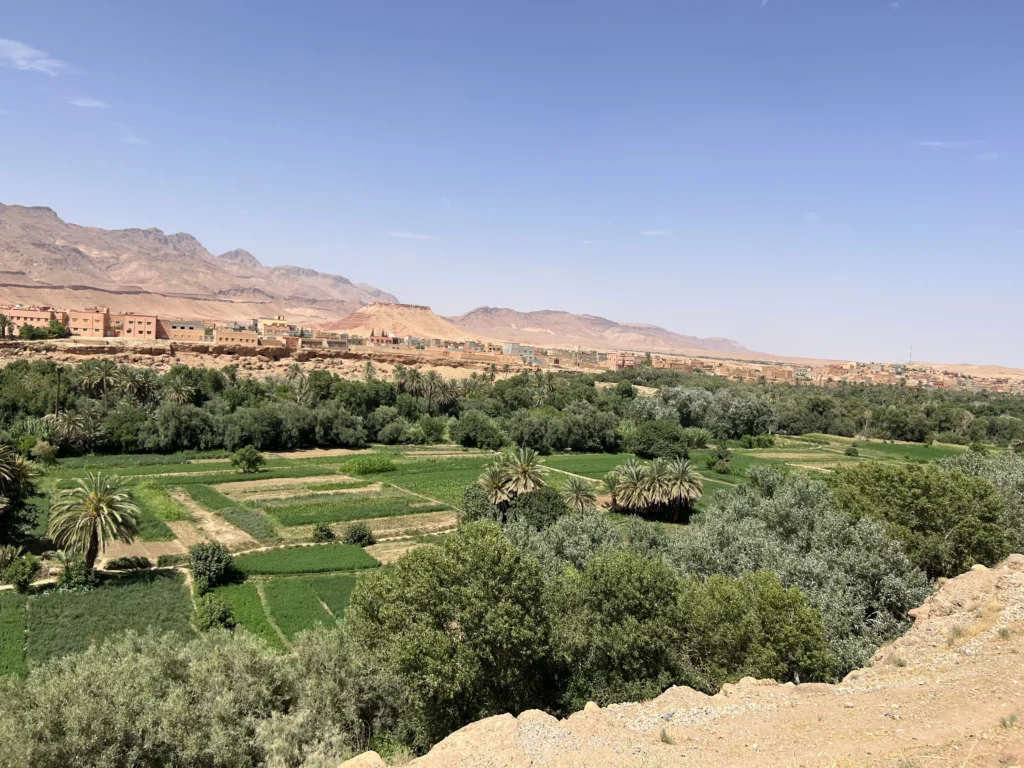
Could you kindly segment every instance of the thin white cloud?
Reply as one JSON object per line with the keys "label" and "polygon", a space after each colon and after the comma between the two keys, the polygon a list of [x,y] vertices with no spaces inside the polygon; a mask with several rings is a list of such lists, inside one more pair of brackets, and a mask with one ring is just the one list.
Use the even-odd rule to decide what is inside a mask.
{"label": "thin white cloud", "polygon": [[386,235],[393,238],[414,240],[429,241],[436,239],[431,236],[423,234],[408,232],[387,232]]}
{"label": "thin white cloud", "polygon": [[109,105],[105,101],[84,97],[74,97],[69,99],[69,103],[76,106],[84,108],[103,109],[107,109]]}
{"label": "thin white cloud", "polygon": [[120,135],[123,143],[138,146],[148,146],[151,142],[143,137],[131,126],[121,123],[116,123],[114,126]]}
{"label": "thin white cloud", "polygon": [[975,155],[974,158],[977,162],[984,163],[991,163],[997,161],[1000,157],[998,153],[994,152],[988,152]]}
{"label": "thin white cloud", "polygon": [[932,149],[955,149],[975,146],[984,143],[978,140],[953,141],[930,140],[917,142],[917,146]]}
{"label": "thin white cloud", "polygon": [[645,230],[641,232],[641,236],[648,237],[660,237],[667,236],[670,232],[667,230]]}
{"label": "thin white cloud", "polygon": [[820,215],[814,212],[807,212],[804,216],[805,221],[812,223],[819,222],[821,218]]}
{"label": "thin white cloud", "polygon": [[24,71],[35,71],[42,72],[51,76],[56,76],[58,72],[68,67],[65,63],[27,45],[19,41],[0,38],[0,65]]}

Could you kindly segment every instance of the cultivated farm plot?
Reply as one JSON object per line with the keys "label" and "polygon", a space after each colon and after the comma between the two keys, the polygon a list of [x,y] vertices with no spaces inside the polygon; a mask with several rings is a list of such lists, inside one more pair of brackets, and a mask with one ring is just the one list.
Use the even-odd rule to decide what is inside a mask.
{"label": "cultivated farm plot", "polygon": [[236,557],[235,564],[239,571],[247,575],[266,575],[322,573],[359,570],[379,567],[379,563],[359,546],[342,544],[327,544],[282,548],[244,554]]}
{"label": "cultivated farm plot", "polygon": [[28,598],[27,625],[27,658],[33,663],[86,649],[109,638],[118,638],[126,631],[170,633],[186,636],[194,634],[190,624],[192,609],[191,600],[181,574],[163,571],[156,571],[115,578],[88,592],[83,593],[48,591]]}
{"label": "cultivated farm plot", "polygon": [[317,626],[333,627],[343,615],[356,582],[353,576],[334,575],[309,577],[280,577],[264,582],[263,588],[270,614],[274,622],[291,642],[298,632],[311,629]]}

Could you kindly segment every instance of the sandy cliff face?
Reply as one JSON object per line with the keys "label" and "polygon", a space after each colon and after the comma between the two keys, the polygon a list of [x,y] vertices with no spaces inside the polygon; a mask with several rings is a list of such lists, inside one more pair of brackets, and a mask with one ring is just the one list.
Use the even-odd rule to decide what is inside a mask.
{"label": "sandy cliff face", "polygon": [[[686,688],[672,688],[652,701],[599,708],[594,704],[562,721],[538,711],[489,718],[460,729],[410,765],[416,768],[521,768],[545,766],[776,766],[1019,766],[1024,760],[1024,729],[1015,716],[1024,719],[1024,556],[1017,554],[993,570],[980,567],[940,585],[923,606],[912,612],[915,622],[908,634],[874,654],[871,667],[850,673],[842,683],[792,685],[747,678],[711,697]],[[378,765],[368,754],[361,765]]]}

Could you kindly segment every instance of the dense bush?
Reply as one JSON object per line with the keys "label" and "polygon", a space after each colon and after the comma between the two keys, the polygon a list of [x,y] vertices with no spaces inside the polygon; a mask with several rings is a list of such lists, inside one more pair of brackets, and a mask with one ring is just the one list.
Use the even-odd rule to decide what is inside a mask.
{"label": "dense bush", "polygon": [[216,628],[233,629],[236,623],[231,607],[225,601],[215,594],[208,593],[198,597],[195,602],[195,620],[196,626],[201,632]]}
{"label": "dense bush", "polygon": [[323,543],[335,540],[336,537],[333,530],[327,522],[318,522],[313,525],[312,532],[312,540],[317,543]]}
{"label": "dense bush", "polygon": [[202,594],[208,589],[227,583],[235,575],[235,566],[233,557],[223,544],[216,542],[202,542],[189,547],[188,558],[188,566],[192,574],[198,593]]}
{"label": "dense bush", "polygon": [[467,447],[480,448],[491,450],[498,450],[505,444],[506,438],[499,426],[488,416],[484,412],[475,409],[466,412],[450,427],[450,434],[452,441]]}
{"label": "dense bush", "polygon": [[233,454],[231,460],[232,466],[236,466],[244,473],[256,473],[266,462],[265,457],[251,444],[240,449]]}
{"label": "dense bush", "polygon": [[376,543],[376,539],[367,523],[360,521],[356,521],[347,526],[342,537],[342,543],[357,545],[362,547],[371,546]]}
{"label": "dense bush", "polygon": [[1016,452],[985,456],[975,453],[965,453],[960,456],[940,461],[939,465],[949,470],[960,471],[969,476],[982,478],[992,484],[997,490],[1003,502],[1002,520],[1010,536],[1010,546],[1013,552],[1024,552],[1024,455]]}
{"label": "dense bush", "polygon": [[759,571],[774,571],[784,587],[799,587],[813,607],[822,613],[825,634],[839,670],[849,670],[864,665],[876,648],[900,635],[908,626],[907,612],[921,603],[931,590],[925,575],[913,565],[899,543],[888,539],[886,526],[868,517],[855,521],[839,508],[825,483],[763,467],[747,469],[748,482],[732,493],[716,495],[706,511],[694,518],[686,534],[667,539],[665,555],[681,573],[706,578],[716,575],[737,576]]}
{"label": "dense bush", "polygon": [[1010,552],[1011,537],[1003,521],[1003,502],[996,488],[984,478],[967,475],[957,469],[947,470],[934,465],[903,465],[866,462],[854,466],[838,468],[829,480],[838,506],[855,519],[871,518],[885,523],[891,536],[901,542],[910,559],[932,577],[958,575],[977,563],[992,566]]}
{"label": "dense bush", "polygon": [[648,459],[660,457],[687,457],[692,433],[687,433],[677,422],[664,419],[657,420],[641,422],[624,440],[623,448],[627,451]]}
{"label": "dense bush", "polygon": [[107,561],[104,565],[104,569],[110,571],[120,571],[143,570],[150,569],[152,564],[148,557],[141,556],[127,556],[125,557],[113,558]]}
{"label": "dense bush", "polygon": [[40,571],[40,560],[34,555],[28,554],[16,559],[6,567],[0,575],[0,582],[11,584],[17,593],[27,593],[32,582]]}
{"label": "dense bush", "polygon": [[558,490],[549,486],[545,486],[530,492],[519,495],[510,504],[507,513],[507,520],[512,521],[520,521],[535,528],[545,528],[552,525],[564,516],[570,514],[569,509]]}

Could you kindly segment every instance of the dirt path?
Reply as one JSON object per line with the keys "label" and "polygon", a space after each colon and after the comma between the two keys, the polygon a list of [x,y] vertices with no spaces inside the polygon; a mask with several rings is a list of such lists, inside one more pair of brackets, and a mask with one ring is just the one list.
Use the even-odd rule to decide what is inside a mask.
{"label": "dirt path", "polygon": [[407,553],[424,545],[423,543],[413,541],[409,539],[397,539],[395,540],[385,541],[365,548],[365,551],[385,565],[391,564]]}
{"label": "dirt path", "polygon": [[253,537],[197,503],[186,493],[180,489],[172,489],[169,494],[173,499],[187,508],[192,515],[195,522],[201,532],[207,539],[222,543],[230,550],[248,549],[259,545]]}
{"label": "dirt path", "polygon": [[156,563],[160,555],[169,554],[181,554],[187,552],[187,547],[178,539],[168,541],[146,542],[136,540],[130,544],[115,541],[108,545],[103,555],[98,561],[100,567],[111,559],[125,557],[147,557],[151,562]]}
{"label": "dirt path", "polygon": [[191,521],[175,521],[166,523],[175,535],[178,541],[186,548],[190,547],[195,544],[203,542],[207,540],[199,531]]}
{"label": "dirt path", "polygon": [[298,459],[341,456],[345,456],[357,454],[370,453],[373,449],[351,449],[336,448],[332,449],[310,449],[282,452],[271,453],[265,454],[269,457],[283,459]]}
{"label": "dirt path", "polygon": [[411,768],[585,766],[616,768],[620,766],[812,766],[854,768],[877,765],[898,768],[962,768],[966,766],[1021,766],[1024,754],[1024,555],[1014,555],[996,569],[977,568],[940,586],[922,607],[911,612],[916,622],[908,634],[875,653],[871,667],[851,672],[840,685],[777,683],[746,678],[711,697],[684,687],[671,688],[653,701],[599,707],[593,704],[561,721],[538,711],[487,718],[451,735],[423,757],[410,763]]}

